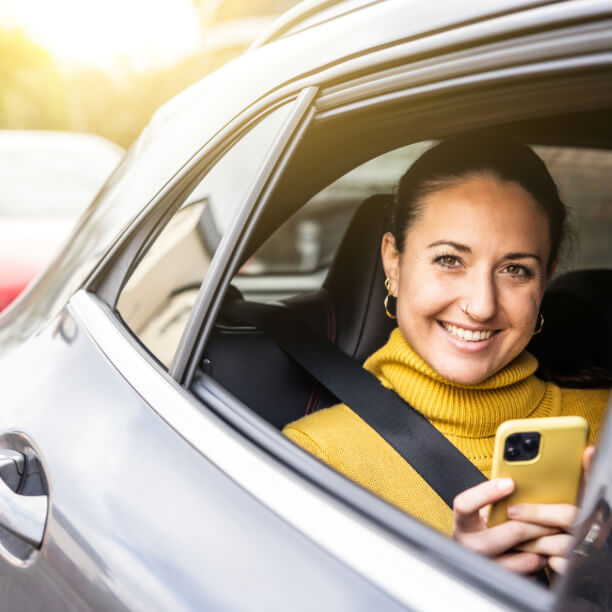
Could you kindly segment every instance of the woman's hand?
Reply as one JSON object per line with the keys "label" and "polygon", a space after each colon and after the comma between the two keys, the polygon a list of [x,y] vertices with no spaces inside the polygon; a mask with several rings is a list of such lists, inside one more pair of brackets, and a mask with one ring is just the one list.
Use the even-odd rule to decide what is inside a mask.
{"label": "woman's hand", "polygon": [[[513,480],[504,478],[489,481],[467,490],[454,499],[454,523],[453,538],[468,548],[493,559],[512,571],[523,574],[531,574],[548,565],[555,572],[562,573],[567,565],[567,556],[572,547],[573,538],[569,533],[576,519],[578,510],[574,505],[558,504],[522,504],[508,507],[509,522],[489,529],[486,524],[487,505],[509,496],[514,489]],[[584,488],[594,459],[595,447],[588,447],[583,454],[584,473],[582,487]]]}
{"label": "woman's hand", "polygon": [[508,496],[514,489],[514,482],[508,478],[501,478],[482,483],[463,492],[454,499],[453,505],[454,519],[453,538],[469,549],[492,559],[512,571],[522,574],[532,574],[545,567],[548,561],[547,555],[532,550],[516,551],[519,546],[528,542],[539,541],[559,533],[559,528],[521,520],[510,520],[498,526],[488,528],[486,522],[487,506]]}

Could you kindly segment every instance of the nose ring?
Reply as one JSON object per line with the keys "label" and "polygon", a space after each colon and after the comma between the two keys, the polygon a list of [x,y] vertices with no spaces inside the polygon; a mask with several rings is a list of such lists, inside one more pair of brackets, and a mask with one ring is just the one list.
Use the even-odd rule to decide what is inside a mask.
{"label": "nose ring", "polygon": [[468,305],[467,302],[463,308],[461,308],[462,312],[467,316],[471,316],[470,315],[468,311]]}

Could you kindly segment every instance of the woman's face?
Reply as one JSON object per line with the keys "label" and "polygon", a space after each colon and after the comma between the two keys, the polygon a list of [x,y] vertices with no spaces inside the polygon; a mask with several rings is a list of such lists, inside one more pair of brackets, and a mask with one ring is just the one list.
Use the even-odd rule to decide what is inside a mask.
{"label": "woman's face", "polygon": [[521,353],[533,335],[537,322],[540,304],[548,278],[546,269],[550,248],[547,218],[530,194],[517,184],[484,174],[461,180],[452,186],[435,191],[424,199],[420,214],[406,233],[404,253],[398,253],[392,234],[385,234],[382,245],[383,263],[392,294],[397,298],[396,313],[400,330],[413,349],[444,378],[462,384],[476,384],[496,373]]}

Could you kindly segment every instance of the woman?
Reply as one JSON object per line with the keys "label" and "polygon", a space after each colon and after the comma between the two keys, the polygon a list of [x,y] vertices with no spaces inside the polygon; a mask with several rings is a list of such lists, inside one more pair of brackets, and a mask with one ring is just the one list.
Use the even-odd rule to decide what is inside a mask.
{"label": "woman", "polygon": [[[498,425],[509,419],[548,416],[577,415],[585,417],[591,425],[591,444],[595,442],[609,391],[563,389],[534,377],[538,361],[524,350],[533,334],[541,332],[544,322],[538,310],[546,287],[556,265],[566,223],[566,209],[544,164],[531,149],[513,141],[482,135],[448,140],[427,151],[401,178],[390,215],[390,231],[383,236],[381,251],[389,299],[394,298],[398,325],[385,345],[366,360],[363,366],[418,410],[486,475],[490,476],[495,433]],[[484,518],[487,505],[507,496],[515,486],[509,478],[486,482],[457,495],[452,512],[400,455],[345,405],[338,405],[307,416],[285,427],[284,432],[289,438],[352,479],[435,528],[514,571],[529,574],[546,566],[562,572],[571,540],[569,534],[577,508],[563,505],[524,505],[509,509],[509,522],[489,529]],[[592,446],[585,451],[584,462],[587,467],[593,455]]]}

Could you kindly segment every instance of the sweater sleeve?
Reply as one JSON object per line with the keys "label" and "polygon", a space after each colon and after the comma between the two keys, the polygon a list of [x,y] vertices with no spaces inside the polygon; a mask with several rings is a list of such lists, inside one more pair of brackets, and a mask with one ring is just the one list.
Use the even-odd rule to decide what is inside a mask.
{"label": "sweater sleeve", "polygon": [[298,421],[285,426],[282,432],[286,437],[322,461],[328,464],[331,464],[329,458],[321,446],[310,436],[298,427]]}

